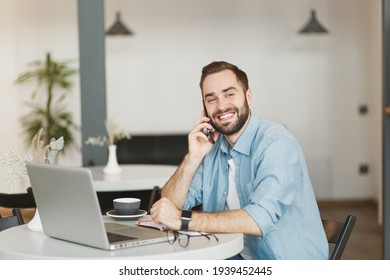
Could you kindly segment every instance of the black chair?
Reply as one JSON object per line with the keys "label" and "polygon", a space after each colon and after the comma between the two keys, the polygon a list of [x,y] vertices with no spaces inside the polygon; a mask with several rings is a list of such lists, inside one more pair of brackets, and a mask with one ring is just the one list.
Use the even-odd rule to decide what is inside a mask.
{"label": "black chair", "polygon": [[161,188],[157,186],[155,186],[151,192],[149,200],[147,209],[147,213],[150,214],[150,210],[154,203],[161,198]]}
{"label": "black chair", "polygon": [[0,215],[0,231],[16,226],[24,224],[24,222],[20,209],[16,208],[12,209],[12,211],[13,215],[8,217],[3,217],[3,219]]}
{"label": "black chair", "polygon": [[[14,209],[18,209],[16,213],[20,214],[20,208],[36,208],[36,205],[31,186],[30,188],[29,186],[26,193],[10,193],[12,194],[4,193],[0,193],[0,207],[5,208],[10,208]],[[22,215],[19,215],[21,219],[23,222]]]}
{"label": "black chair", "polygon": [[4,193],[0,193],[0,207],[9,208],[36,208],[36,205],[34,197],[32,192],[32,188],[30,187],[29,186],[26,193],[10,193],[12,194]]}
{"label": "black chair", "polygon": [[338,221],[328,220],[322,219],[322,221],[328,241],[330,245],[330,251],[331,251],[329,259],[332,260],[340,260],[348,241],[354,227],[356,221],[356,217],[352,215],[348,215],[344,223]]}

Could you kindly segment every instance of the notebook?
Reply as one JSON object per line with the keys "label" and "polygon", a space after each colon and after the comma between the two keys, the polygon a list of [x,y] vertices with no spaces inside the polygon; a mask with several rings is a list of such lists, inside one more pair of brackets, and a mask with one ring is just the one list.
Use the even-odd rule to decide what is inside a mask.
{"label": "notebook", "polygon": [[[119,223],[113,222],[104,223],[99,204],[96,192],[93,186],[93,178],[90,170],[86,168],[70,167],[55,165],[27,162],[27,169],[37,207],[38,207],[43,229],[46,234],[51,237],[80,244],[107,250],[111,250],[168,241],[166,233],[158,230],[133,226],[124,225]],[[109,239],[114,238],[110,242]]]}

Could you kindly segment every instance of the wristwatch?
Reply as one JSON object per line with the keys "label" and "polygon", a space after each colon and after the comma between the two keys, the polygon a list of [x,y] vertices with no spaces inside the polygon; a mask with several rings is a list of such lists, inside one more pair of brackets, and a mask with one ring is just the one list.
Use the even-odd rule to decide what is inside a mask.
{"label": "wristwatch", "polygon": [[181,219],[181,230],[187,231],[189,227],[189,223],[191,220],[192,215],[192,211],[188,210],[182,210]]}

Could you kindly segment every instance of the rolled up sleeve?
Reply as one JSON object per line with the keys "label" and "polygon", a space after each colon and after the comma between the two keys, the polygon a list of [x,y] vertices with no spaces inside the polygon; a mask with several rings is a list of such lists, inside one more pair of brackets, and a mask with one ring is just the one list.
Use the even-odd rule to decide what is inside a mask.
{"label": "rolled up sleeve", "polygon": [[300,185],[300,180],[301,176],[300,172],[301,168],[300,155],[296,143],[287,137],[283,137],[273,141],[259,155],[259,163],[254,171],[256,175],[253,181],[248,184],[252,184],[249,189],[254,189],[254,191],[249,197],[249,203],[244,208],[255,221],[263,233],[263,238],[270,232],[275,229],[275,225],[283,216],[289,210]]}

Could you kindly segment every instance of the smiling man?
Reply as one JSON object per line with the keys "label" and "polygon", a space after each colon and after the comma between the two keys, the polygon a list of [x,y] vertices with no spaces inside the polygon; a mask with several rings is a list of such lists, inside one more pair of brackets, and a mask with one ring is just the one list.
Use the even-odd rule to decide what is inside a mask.
{"label": "smiling man", "polygon": [[[251,115],[250,106],[252,102],[252,96],[246,73],[230,63],[219,61],[211,63],[203,68],[200,84],[203,99],[204,111],[202,117],[198,119],[188,137],[189,150],[177,170],[164,187],[162,191],[162,198],[153,205],[151,214],[154,221],[167,225],[170,229],[193,230],[214,233],[244,233],[244,250],[233,259],[327,259],[329,249],[301,147],[291,133],[282,126],[267,120],[259,119]],[[202,205],[202,211],[191,211],[192,207]],[[210,137],[204,134],[205,129],[210,131]]]}

